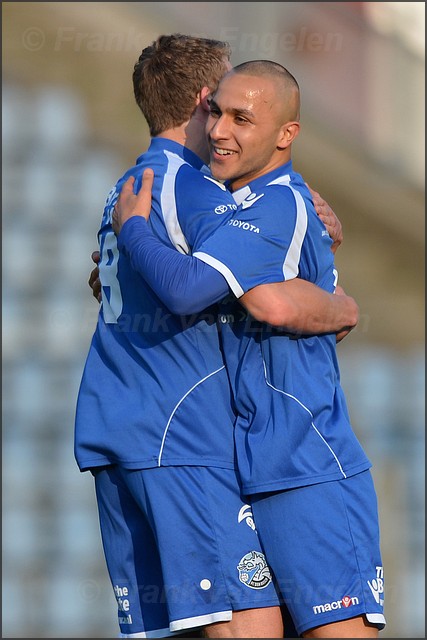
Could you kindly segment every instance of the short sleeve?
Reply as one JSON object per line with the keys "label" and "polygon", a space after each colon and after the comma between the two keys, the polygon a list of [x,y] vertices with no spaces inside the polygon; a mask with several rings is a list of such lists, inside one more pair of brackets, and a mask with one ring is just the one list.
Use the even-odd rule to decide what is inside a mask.
{"label": "short sleeve", "polygon": [[243,202],[231,219],[200,246],[194,255],[222,273],[236,297],[240,297],[247,291],[258,285],[291,279],[298,276],[302,246],[307,230],[307,210],[301,194],[290,186],[276,185],[265,187],[263,192],[252,194],[252,198]]}

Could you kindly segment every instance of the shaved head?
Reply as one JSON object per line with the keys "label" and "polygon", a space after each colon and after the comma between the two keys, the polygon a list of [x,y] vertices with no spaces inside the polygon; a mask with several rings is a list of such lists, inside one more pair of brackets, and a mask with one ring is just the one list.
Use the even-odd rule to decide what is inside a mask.
{"label": "shaved head", "polygon": [[267,60],[255,60],[242,63],[234,68],[228,73],[264,78],[269,77],[274,84],[280,102],[283,107],[283,114],[286,120],[292,120],[299,121],[300,115],[300,92],[298,83],[292,74],[284,67],[278,63]]}

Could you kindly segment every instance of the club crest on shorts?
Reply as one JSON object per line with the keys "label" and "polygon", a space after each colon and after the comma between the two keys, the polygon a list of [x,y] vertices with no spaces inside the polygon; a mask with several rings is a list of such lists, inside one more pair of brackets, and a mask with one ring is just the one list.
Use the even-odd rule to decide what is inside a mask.
{"label": "club crest on shorts", "polygon": [[237,566],[239,573],[239,580],[247,586],[253,589],[262,589],[268,586],[272,582],[271,574],[264,555],[257,551],[251,551],[242,558]]}

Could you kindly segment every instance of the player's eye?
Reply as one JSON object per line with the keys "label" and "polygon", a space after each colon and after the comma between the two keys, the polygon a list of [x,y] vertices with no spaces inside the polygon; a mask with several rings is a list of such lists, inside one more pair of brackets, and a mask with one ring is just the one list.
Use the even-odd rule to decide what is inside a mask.
{"label": "player's eye", "polygon": [[210,108],[210,115],[216,117],[220,117],[221,114],[220,111],[217,106],[213,105],[211,105]]}

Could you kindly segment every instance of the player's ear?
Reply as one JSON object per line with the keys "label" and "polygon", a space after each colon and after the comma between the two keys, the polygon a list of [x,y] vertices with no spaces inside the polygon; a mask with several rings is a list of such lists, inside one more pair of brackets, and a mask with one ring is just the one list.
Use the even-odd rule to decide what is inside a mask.
{"label": "player's ear", "polygon": [[203,109],[204,110],[208,112],[209,110],[209,100],[212,92],[210,88],[206,86],[201,89],[199,96],[200,98],[200,103]]}
{"label": "player's ear", "polygon": [[284,149],[290,146],[295,139],[299,133],[300,129],[300,123],[296,121],[291,121],[283,125],[281,129],[279,134],[279,138],[277,146],[280,149]]}

